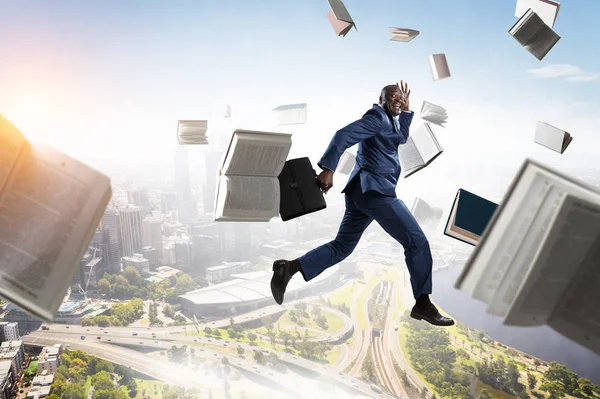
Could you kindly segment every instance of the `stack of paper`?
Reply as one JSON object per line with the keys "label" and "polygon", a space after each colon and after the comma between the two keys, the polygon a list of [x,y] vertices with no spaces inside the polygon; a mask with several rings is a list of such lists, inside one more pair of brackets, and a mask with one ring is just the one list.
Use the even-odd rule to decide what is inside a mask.
{"label": "stack of paper", "polygon": [[307,108],[307,103],[301,103],[299,104],[294,104],[282,105],[277,107],[273,109],[278,115],[278,126],[290,125],[303,124],[306,122]]}
{"label": "stack of paper", "polygon": [[194,144],[209,144],[206,136],[207,128],[207,120],[178,120],[178,126],[177,133],[179,144],[183,145]]}
{"label": "stack of paper", "polygon": [[327,16],[337,36],[345,37],[345,36],[353,26],[356,30],[355,24],[342,1],[340,0],[328,0],[330,5],[331,9],[327,14]]}
{"label": "stack of paper", "polygon": [[391,41],[409,42],[417,36],[418,36],[420,32],[416,30],[411,29],[399,28],[392,27],[389,31],[392,35]]}
{"label": "stack of paper", "polygon": [[351,173],[355,165],[356,161],[356,156],[347,150],[346,150],[341,157],[337,167],[337,170],[339,173],[347,175]]}
{"label": "stack of paper", "polygon": [[518,0],[516,5],[515,16],[520,18],[530,9],[538,15],[543,22],[551,28],[553,28],[558,13],[560,8],[560,3],[552,0]]}
{"label": "stack of paper", "polygon": [[539,60],[541,61],[546,55],[560,39],[560,36],[555,33],[532,9],[529,9],[508,32],[526,49]]}
{"label": "stack of paper", "polygon": [[447,114],[446,110],[442,107],[428,102],[423,100],[420,116],[422,119],[434,124],[444,127],[443,124],[447,122]]}
{"label": "stack of paper", "polygon": [[573,139],[573,137],[567,132],[552,126],[543,122],[538,121],[536,128],[534,140],[537,144],[541,145],[557,152],[563,154],[566,149]]}
{"label": "stack of paper", "polygon": [[434,81],[435,80],[451,77],[445,53],[441,53],[439,54],[434,54],[429,56],[429,61],[433,76]]}

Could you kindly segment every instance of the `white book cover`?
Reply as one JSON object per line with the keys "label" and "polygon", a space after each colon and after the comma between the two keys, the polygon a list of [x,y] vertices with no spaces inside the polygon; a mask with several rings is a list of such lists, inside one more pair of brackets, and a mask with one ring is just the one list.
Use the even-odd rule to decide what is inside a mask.
{"label": "white book cover", "polygon": [[559,129],[544,122],[538,121],[536,127],[534,139],[534,142],[561,154],[563,153],[571,142],[573,138],[569,133],[561,129]]}
{"label": "white book cover", "polygon": [[343,154],[338,164],[337,171],[342,174],[349,175],[352,171],[355,165],[356,161],[356,156],[347,150],[343,153]]}
{"label": "white book cover", "polygon": [[291,104],[283,105],[276,107],[273,111],[277,114],[278,118],[278,125],[281,126],[291,125],[302,124],[306,123],[307,111],[307,103],[301,103],[299,104]]}
{"label": "white book cover", "polygon": [[549,0],[518,0],[516,5],[515,16],[521,18],[530,8],[541,18],[543,22],[551,28],[553,28],[555,22],[560,8],[560,2]]}
{"label": "white book cover", "polygon": [[451,76],[448,65],[445,53],[441,53],[437,54],[429,55],[429,61],[433,76],[433,79],[437,81],[441,79],[448,78]]}
{"label": "white book cover", "polygon": [[179,144],[183,145],[194,144],[209,144],[206,136],[208,125],[208,120],[178,120],[177,132],[178,140]]}

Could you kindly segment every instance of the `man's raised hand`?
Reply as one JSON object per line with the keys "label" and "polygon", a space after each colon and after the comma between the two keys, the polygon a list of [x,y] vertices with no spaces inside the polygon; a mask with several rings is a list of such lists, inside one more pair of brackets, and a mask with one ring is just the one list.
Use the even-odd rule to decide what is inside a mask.
{"label": "man's raised hand", "polygon": [[408,111],[409,109],[409,98],[411,91],[408,87],[408,83],[405,83],[401,80],[400,84],[397,83],[398,88],[401,94],[403,100],[402,103],[402,110],[404,111]]}

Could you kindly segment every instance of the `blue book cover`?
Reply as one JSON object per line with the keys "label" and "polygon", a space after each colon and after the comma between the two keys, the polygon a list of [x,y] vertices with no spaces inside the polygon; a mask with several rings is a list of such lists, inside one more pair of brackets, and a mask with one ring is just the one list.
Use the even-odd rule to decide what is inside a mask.
{"label": "blue book cover", "polygon": [[461,228],[477,235],[481,236],[498,206],[497,204],[470,192],[460,188],[459,193],[456,215],[454,222],[454,226]]}
{"label": "blue book cover", "polygon": [[497,204],[463,189],[459,189],[453,207],[453,211],[455,208],[455,215],[452,221],[452,211],[449,217],[444,234],[473,245],[479,240],[474,237],[466,237],[463,233],[451,232],[451,225],[477,236],[482,235],[495,212],[499,204]]}

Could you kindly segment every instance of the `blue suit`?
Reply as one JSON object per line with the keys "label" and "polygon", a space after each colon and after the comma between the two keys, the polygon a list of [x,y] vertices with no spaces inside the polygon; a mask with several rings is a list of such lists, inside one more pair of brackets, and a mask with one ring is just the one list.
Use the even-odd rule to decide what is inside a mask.
{"label": "blue suit", "polygon": [[422,294],[432,294],[432,257],[428,241],[419,225],[404,203],[396,197],[396,186],[401,170],[397,149],[400,144],[406,143],[413,116],[413,112],[401,112],[398,122],[376,103],[362,118],[336,132],[324,154],[318,163],[319,167],[335,171],[341,156],[346,149],[358,143],[358,149],[355,166],[343,191],[345,195],[346,210],[338,232],[334,240],[310,251],[298,259],[304,279],[308,281],[320,274],[325,269],[340,262],[351,254],[358,243],[363,233],[373,220],[377,221],[385,231],[404,247],[405,260],[411,277],[411,285],[415,299]]}

